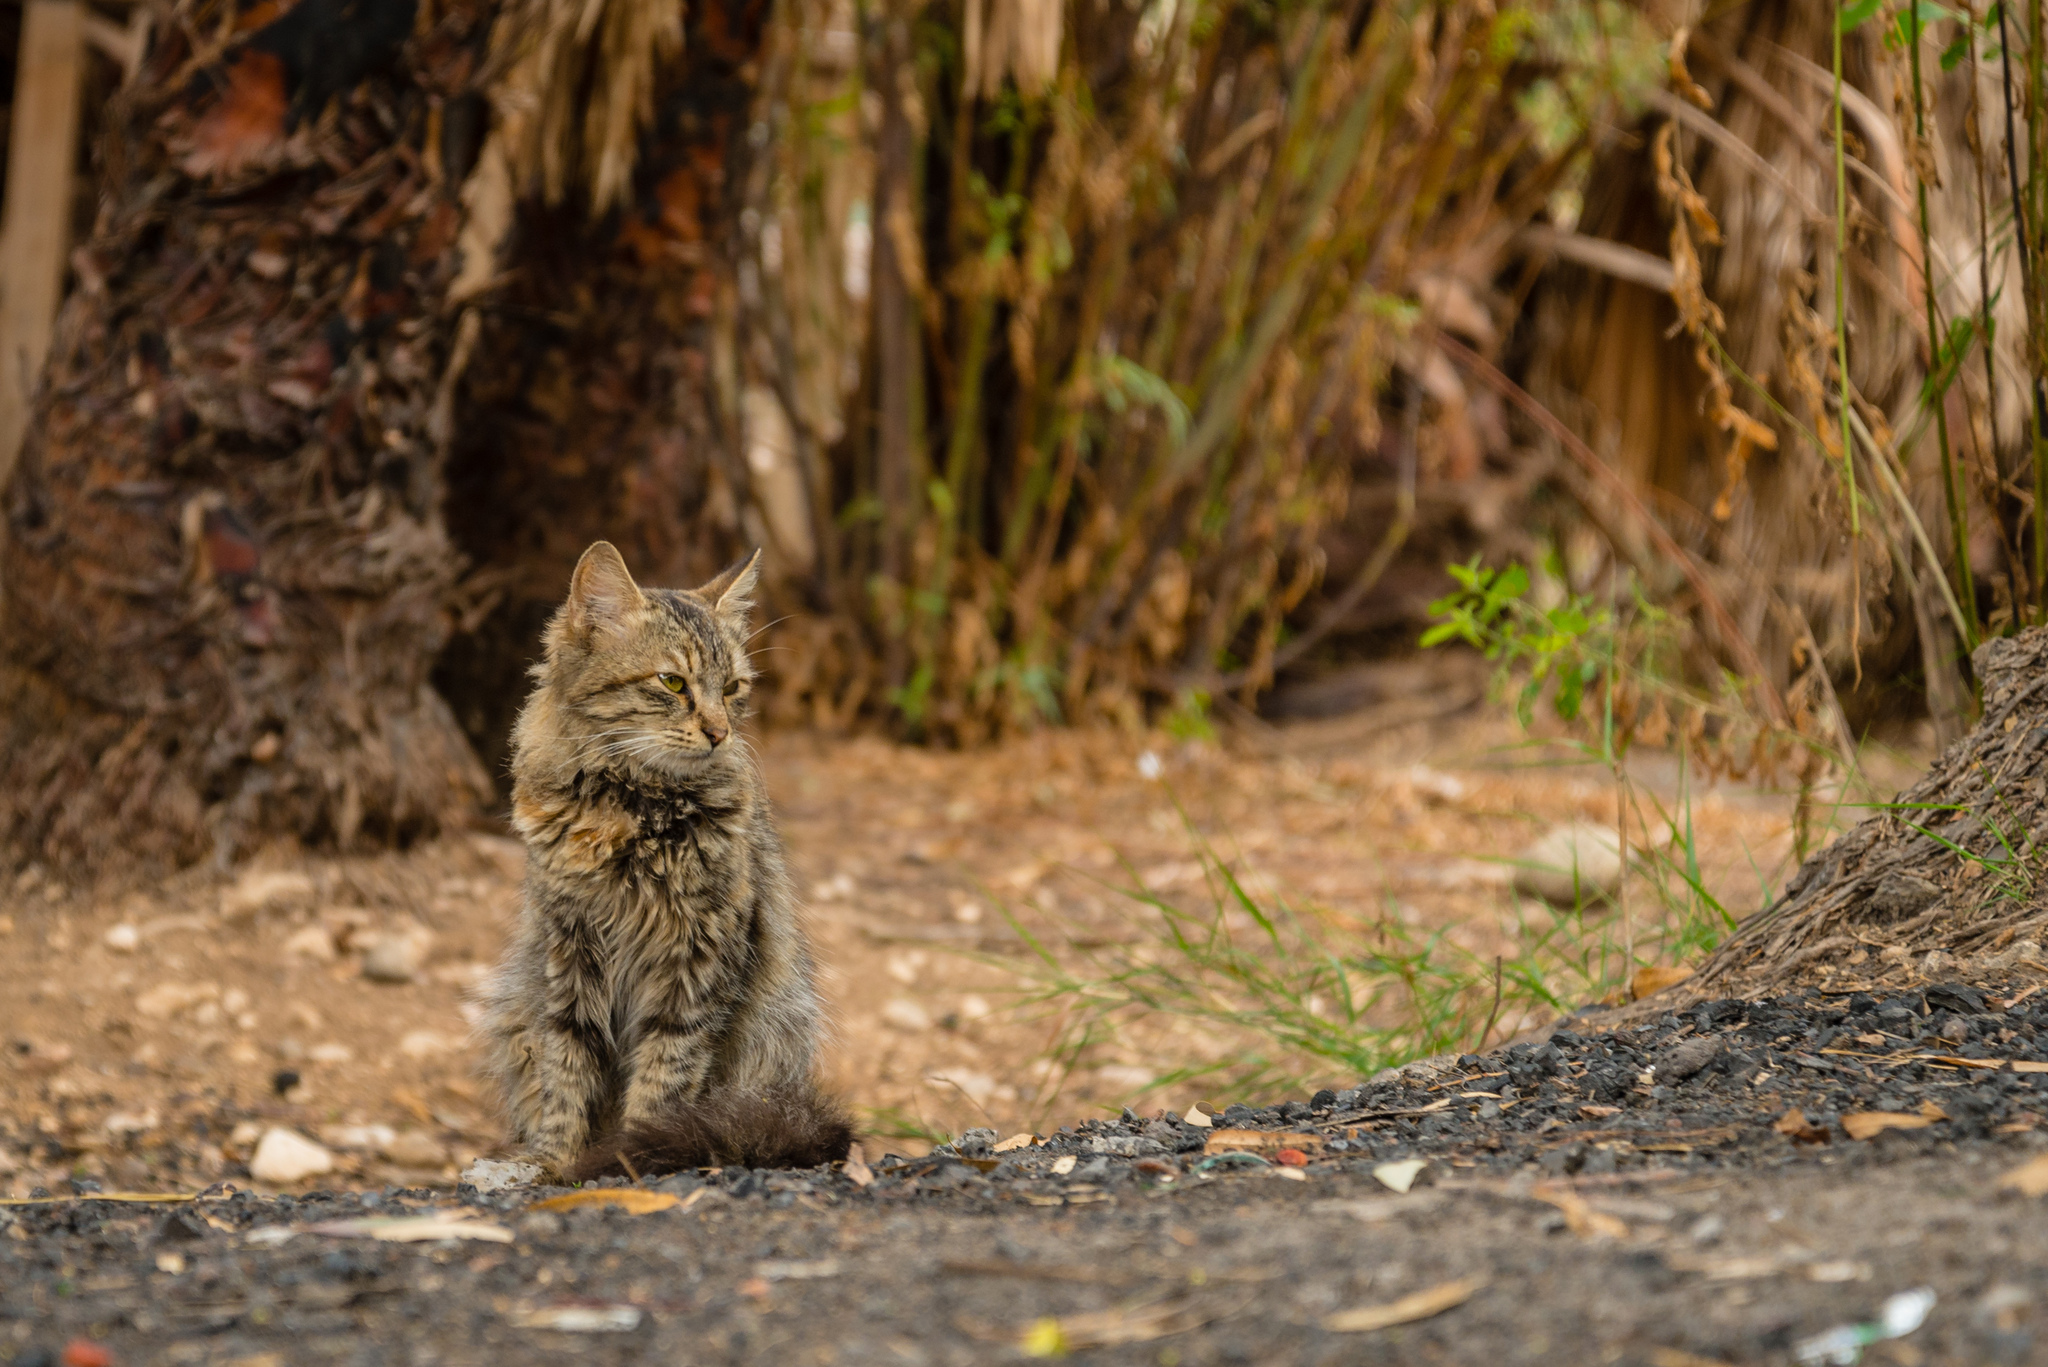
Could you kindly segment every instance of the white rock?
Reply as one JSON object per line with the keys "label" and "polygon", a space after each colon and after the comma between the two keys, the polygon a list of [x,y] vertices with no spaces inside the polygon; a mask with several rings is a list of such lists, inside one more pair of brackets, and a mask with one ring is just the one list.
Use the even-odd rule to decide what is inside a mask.
{"label": "white rock", "polygon": [[1622,872],[1620,849],[1615,829],[1583,821],[1575,821],[1552,828],[1517,855],[1513,886],[1517,892],[1566,909],[1607,901],[1619,888]]}
{"label": "white rock", "polygon": [[923,1007],[910,999],[898,997],[890,1000],[883,1006],[881,1014],[884,1023],[894,1028],[913,1033],[928,1030],[932,1023],[930,1016]]}
{"label": "white rock", "polygon": [[538,1164],[519,1160],[488,1160],[480,1159],[473,1162],[461,1172],[459,1180],[475,1187],[480,1194],[488,1194],[518,1186],[532,1185],[541,1179],[542,1169]]}
{"label": "white rock", "polygon": [[170,982],[161,984],[138,995],[134,1002],[135,1011],[144,1016],[155,1019],[166,1019],[196,1004],[213,1001],[218,998],[220,990],[217,984],[207,982],[195,983]]}
{"label": "white rock", "polygon": [[337,958],[337,952],[333,936],[325,926],[311,925],[294,932],[284,943],[285,954],[321,962],[331,962]]}
{"label": "white rock", "polygon": [[320,1131],[320,1137],[326,1144],[339,1149],[380,1151],[395,1140],[395,1132],[390,1126],[379,1124],[325,1126]]}
{"label": "white rock", "polygon": [[262,1136],[250,1164],[251,1177],[258,1182],[276,1185],[292,1184],[308,1177],[331,1172],[335,1166],[333,1156],[326,1148],[288,1129],[272,1128]]}
{"label": "white rock", "polygon": [[314,1062],[333,1064],[350,1062],[354,1056],[347,1046],[332,1042],[318,1044],[308,1051],[307,1057]]}
{"label": "white rock", "polygon": [[160,1123],[158,1113],[153,1109],[146,1109],[138,1113],[117,1112],[110,1114],[102,1124],[108,1134],[118,1137],[154,1131]]}
{"label": "white rock", "polygon": [[135,925],[124,922],[109,928],[102,937],[105,947],[120,953],[132,953],[139,947],[141,940],[140,932]]}
{"label": "white rock", "polygon": [[457,1047],[457,1042],[433,1030],[416,1030],[408,1033],[402,1038],[398,1046],[399,1053],[409,1058],[424,1059],[451,1051]]}
{"label": "white rock", "polygon": [[275,907],[299,904],[311,901],[317,892],[313,880],[302,871],[248,870],[222,896],[221,911],[230,918],[246,916]]}
{"label": "white rock", "polygon": [[401,930],[381,932],[368,939],[362,968],[363,976],[377,982],[392,983],[406,983],[412,981],[422,966],[431,942],[431,936],[424,928],[413,927]]}

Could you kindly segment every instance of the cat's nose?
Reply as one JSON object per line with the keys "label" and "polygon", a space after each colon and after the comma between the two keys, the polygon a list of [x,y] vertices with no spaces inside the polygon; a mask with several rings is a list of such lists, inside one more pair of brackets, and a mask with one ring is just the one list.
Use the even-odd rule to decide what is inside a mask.
{"label": "cat's nose", "polygon": [[730,733],[730,727],[721,727],[706,723],[703,728],[704,733],[710,746],[716,748]]}

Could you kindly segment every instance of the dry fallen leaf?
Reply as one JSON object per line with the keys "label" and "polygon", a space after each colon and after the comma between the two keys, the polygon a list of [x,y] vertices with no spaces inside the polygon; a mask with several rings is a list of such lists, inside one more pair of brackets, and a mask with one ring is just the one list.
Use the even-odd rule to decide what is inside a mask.
{"label": "dry fallen leaf", "polygon": [[1241,1152],[1256,1154],[1271,1154],[1286,1149],[1293,1149],[1308,1154],[1320,1153],[1326,1143],[1322,1136],[1312,1134],[1235,1129],[1220,1129],[1212,1132],[1205,1141],[1205,1153]]}
{"label": "dry fallen leaf", "polygon": [[1038,1142],[1038,1137],[1029,1131],[1010,1136],[993,1145],[992,1152],[1005,1153],[1032,1146]]}
{"label": "dry fallen leaf", "polygon": [[534,1203],[529,1209],[560,1211],[592,1206],[615,1207],[637,1215],[669,1209],[679,1205],[682,1199],[674,1194],[629,1188],[607,1188],[571,1192]]}
{"label": "dry fallen leaf", "polygon": [[1182,1303],[1170,1302],[1151,1306],[1043,1318],[1030,1325],[1018,1339],[1019,1347],[1030,1357],[1055,1358],[1083,1349],[1148,1341],[1197,1328],[1229,1310],[1199,1308]]}
{"label": "dry fallen leaf", "polygon": [[403,1217],[369,1217],[317,1223],[305,1226],[305,1232],[333,1237],[361,1237],[379,1241],[408,1243],[449,1239],[508,1243],[514,1240],[513,1231],[501,1225],[467,1218],[465,1213],[455,1212]]}
{"label": "dry fallen leaf", "polygon": [[2002,1189],[2014,1190],[2026,1197],[2033,1198],[2048,1194],[2048,1153],[2044,1153],[2013,1169],[2000,1178],[1997,1185]]}
{"label": "dry fallen leaf", "polygon": [[1051,1166],[1051,1172],[1056,1175],[1066,1175],[1073,1171],[1077,1163],[1077,1156],[1069,1154],[1057,1158]]}
{"label": "dry fallen leaf", "polygon": [[1198,1105],[1190,1107],[1183,1117],[1185,1123],[1200,1128],[1211,1128],[1214,1123],[1210,1115],[1202,1111]]}
{"label": "dry fallen leaf", "polygon": [[1637,969],[1630,982],[1630,992],[1632,1000],[1640,1000],[1693,977],[1693,969],[1685,967],[1648,965]]}
{"label": "dry fallen leaf", "polygon": [[[1841,1122],[1845,1131],[1853,1140],[1867,1140],[1886,1130],[1893,1129],[1907,1130],[1925,1128],[1947,1117],[1929,1104],[1922,1107],[1922,1113],[1870,1112],[1855,1112],[1844,1115]],[[1937,1113],[1932,1115],[1924,1113],[1931,1108]]]}
{"label": "dry fallen leaf", "polygon": [[1322,1327],[1328,1332],[1367,1332],[1432,1317],[1464,1303],[1486,1283],[1484,1278],[1474,1277],[1445,1282],[1382,1305],[1362,1307],[1334,1313],[1322,1319]]}
{"label": "dry fallen leaf", "polygon": [[1830,1141],[1830,1132],[1824,1127],[1811,1124],[1800,1109],[1795,1108],[1786,1111],[1772,1127],[1779,1133],[1785,1135],[1796,1143],[1813,1144],[1824,1144]]}
{"label": "dry fallen leaf", "polygon": [[850,1147],[842,1169],[844,1175],[858,1187],[864,1188],[870,1185],[874,1179],[873,1171],[865,1162],[863,1149],[858,1143]]}
{"label": "dry fallen leaf", "polygon": [[1629,1227],[1619,1218],[1595,1209],[1575,1193],[1562,1188],[1538,1186],[1529,1193],[1536,1199],[1552,1205],[1562,1213],[1571,1232],[1582,1237],[1597,1238],[1626,1238]]}

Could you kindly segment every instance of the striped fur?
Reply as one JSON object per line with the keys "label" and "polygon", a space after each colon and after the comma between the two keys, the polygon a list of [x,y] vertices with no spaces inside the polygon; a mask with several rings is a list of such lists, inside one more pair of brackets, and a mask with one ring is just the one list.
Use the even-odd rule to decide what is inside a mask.
{"label": "striped fur", "polygon": [[806,1166],[842,1156],[852,1135],[838,1107],[816,1095],[811,1076],[820,1027],[813,966],[758,767],[737,730],[755,677],[745,646],[759,554],[696,591],[641,590],[610,543],[598,542],[578,562],[568,599],[549,625],[535,687],[514,731],[514,823],[529,851],[522,909],[509,952],[489,985],[482,1033],[488,1068],[500,1086],[513,1139],[554,1176],[603,1165],[615,1155],[586,1148],[597,1134],[641,1152],[652,1168],[720,1162],[720,1153],[768,1154]]}

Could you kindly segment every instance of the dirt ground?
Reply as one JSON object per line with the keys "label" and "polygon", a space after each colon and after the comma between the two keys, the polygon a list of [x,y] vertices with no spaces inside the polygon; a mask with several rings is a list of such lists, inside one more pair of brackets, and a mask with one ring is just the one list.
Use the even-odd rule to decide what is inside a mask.
{"label": "dirt ground", "polygon": [[[1029,951],[1015,926],[1048,944],[1087,947],[1137,938],[1144,909],[1121,891],[1134,877],[1169,900],[1205,904],[1198,837],[1261,892],[1354,925],[1390,915],[1418,931],[1452,925],[1452,938],[1480,955],[1498,953],[1529,910],[1509,894],[1507,862],[1539,831],[1567,819],[1614,821],[1612,785],[1596,772],[1536,763],[1485,706],[1414,721],[1412,702],[1200,742],[1115,734],[1049,734],[970,754],[796,735],[767,738],[763,763],[805,895],[837,1033],[826,1070],[872,1132],[906,1153],[974,1125],[1011,1129],[1112,1112],[1166,1070],[1213,1057],[1232,1041],[1165,1022],[1098,1047],[1070,1077],[1046,1057],[1056,1020],[1020,1001],[1021,981],[1005,962]],[[259,1129],[286,1124],[327,1144],[348,1179],[442,1184],[500,1140],[490,1100],[470,1076],[469,1000],[515,912],[522,853],[512,839],[475,835],[384,858],[316,859],[278,850],[232,871],[197,869],[155,885],[67,887],[27,870],[0,903],[0,1002],[6,1002],[6,1061],[0,1073],[0,1191],[50,1187],[77,1173],[119,1186],[186,1190],[240,1177]],[[1789,865],[1788,798],[1743,787],[1719,787],[1695,803],[1705,879],[1737,910],[1752,908]],[[397,949],[409,982],[369,979],[364,962]],[[1537,1022],[1509,1018],[1495,1038]]]}
{"label": "dirt ground", "polygon": [[1549,1042],[1417,1065],[1366,1086],[1192,1124],[1167,1112],[1063,1128],[1042,1143],[997,1147],[986,1133],[922,1158],[877,1157],[871,1171],[705,1172],[585,1192],[396,1189],[269,1198],[216,1191],[179,1206],[70,1199],[0,1207],[0,1359],[21,1367],[93,1363],[607,1363],[976,1364],[1061,1356],[1101,1363],[1609,1363],[1664,1367],[1857,1361],[1977,1367],[2040,1361],[2048,1297],[2048,1133],[2043,1132],[2048,1015],[2037,980],[1712,1003],[1617,1034],[1557,1033]]}
{"label": "dirt ground", "polygon": [[[1004,965],[1028,950],[1009,919],[1054,946],[1131,940],[1143,909],[1120,891],[1131,879],[1194,906],[1207,899],[1193,827],[1258,890],[1355,926],[1389,915],[1417,931],[1443,927],[1477,955],[1499,952],[1519,922],[1506,864],[1538,831],[1574,817],[1613,822],[1612,786],[1598,772],[1537,764],[1484,706],[1417,721],[1411,704],[1190,743],[1157,736],[1052,733],[965,755],[871,740],[769,736],[763,760],[810,915],[836,1026],[828,1077],[877,1135],[905,1153],[978,1124],[1008,1131],[1108,1113],[1128,1099],[1184,1106],[1197,1098],[1143,1094],[1161,1072],[1228,1051],[1231,1040],[1166,1021],[1091,1051],[1081,1072],[1066,1077],[1045,1055],[1056,1021],[1018,1002],[1021,978]],[[0,1000],[7,1008],[0,1094],[0,1192],[52,1187],[76,1174],[128,1189],[193,1190],[225,1178],[244,1181],[253,1138],[269,1125],[291,1126],[331,1148],[347,1181],[450,1183],[461,1165],[500,1142],[490,1100],[472,1079],[467,997],[495,956],[516,903],[522,851],[508,839],[478,835],[395,856],[319,860],[279,850],[229,872],[201,868],[155,885],[68,889],[30,869],[0,899]],[[1705,793],[1694,811],[1705,878],[1735,909],[1751,909],[1788,867],[1789,799],[1732,785]],[[373,981],[364,965],[395,951],[410,980]],[[1515,1017],[1494,1038],[1536,1022]]]}

